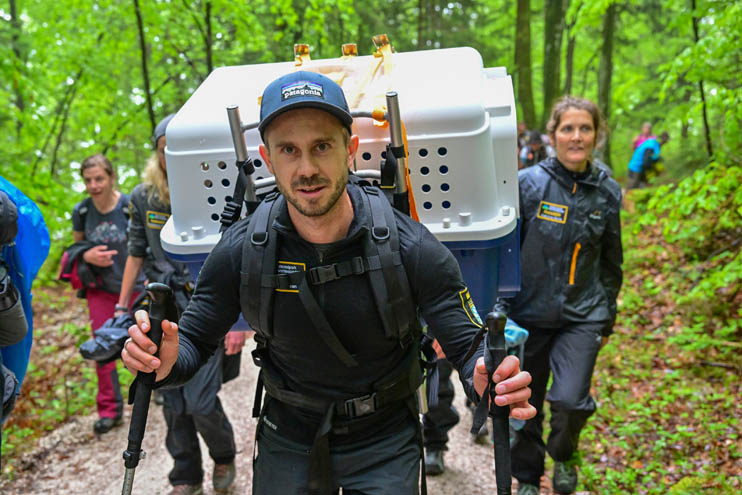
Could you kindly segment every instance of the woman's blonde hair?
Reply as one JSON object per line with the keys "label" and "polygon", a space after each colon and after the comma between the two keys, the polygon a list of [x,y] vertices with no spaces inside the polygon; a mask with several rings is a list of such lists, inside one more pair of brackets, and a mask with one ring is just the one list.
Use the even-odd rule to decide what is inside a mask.
{"label": "woman's blonde hair", "polygon": [[166,174],[161,168],[157,152],[154,152],[149,158],[145,167],[144,174],[144,183],[147,189],[148,195],[148,200],[151,201],[156,198],[165,206],[170,206],[169,188]]}

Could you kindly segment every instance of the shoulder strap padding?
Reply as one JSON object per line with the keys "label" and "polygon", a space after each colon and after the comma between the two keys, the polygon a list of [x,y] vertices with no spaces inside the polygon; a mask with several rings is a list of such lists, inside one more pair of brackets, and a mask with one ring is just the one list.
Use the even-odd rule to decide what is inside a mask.
{"label": "shoulder strap padding", "polygon": [[243,244],[242,254],[240,299],[243,315],[250,326],[264,341],[272,337],[272,308],[273,288],[262,282],[268,275],[272,275],[275,270],[277,250],[277,235],[270,235],[273,223],[279,212],[284,201],[283,197],[277,193],[270,193],[258,206],[250,219]]}
{"label": "shoulder strap padding", "polygon": [[372,217],[372,226],[364,242],[364,255],[370,260],[378,257],[381,269],[368,271],[374,295],[387,336],[398,338],[402,346],[406,347],[412,340],[412,326],[416,320],[416,314],[406,273],[402,264],[397,226],[392,207],[378,189],[370,186],[363,186],[364,197]]}

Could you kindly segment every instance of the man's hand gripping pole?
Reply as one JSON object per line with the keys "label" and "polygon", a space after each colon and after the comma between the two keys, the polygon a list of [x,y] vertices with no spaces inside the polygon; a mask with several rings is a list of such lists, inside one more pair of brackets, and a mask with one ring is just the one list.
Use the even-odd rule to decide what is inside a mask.
{"label": "man's hand gripping pole", "polygon": [[485,339],[485,348],[484,357],[488,380],[489,407],[488,414],[492,419],[496,476],[497,495],[511,495],[511,465],[509,435],[509,424],[510,406],[496,406],[495,399],[495,389],[496,385],[492,379],[494,372],[507,355],[505,335],[505,329],[507,318],[505,314],[498,311],[487,313],[485,320],[487,331]]}
{"label": "man's hand gripping pole", "polygon": [[[126,469],[122,495],[131,495],[135,471],[140,459],[144,457],[144,452],[140,450],[146,426],[151,394],[156,378],[156,371],[148,373],[139,372],[130,391],[130,397],[133,393],[133,405],[130,423],[127,448],[123,455]],[[154,354],[158,356],[162,335],[162,322],[165,318],[168,305],[172,292],[169,286],[159,283],[150,283],[146,288],[151,301],[149,310],[150,326],[148,336],[159,350]]]}

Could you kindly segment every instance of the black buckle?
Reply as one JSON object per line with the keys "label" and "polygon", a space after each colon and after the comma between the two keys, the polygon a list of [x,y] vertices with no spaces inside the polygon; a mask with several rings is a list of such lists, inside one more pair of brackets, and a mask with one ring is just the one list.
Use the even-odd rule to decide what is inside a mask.
{"label": "black buckle", "polygon": [[390,231],[388,227],[384,226],[378,227],[380,226],[374,226],[372,229],[372,235],[375,241],[384,241],[390,239]]}
{"label": "black buckle", "polygon": [[376,402],[376,392],[368,395],[360,397],[349,399],[345,401],[344,406],[346,416],[350,418],[354,418],[366,415],[375,412],[377,407]]}
{"label": "black buckle", "polygon": [[251,243],[256,246],[261,246],[266,244],[268,239],[268,233],[266,232],[254,232],[251,236]]}
{"label": "black buckle", "polygon": [[310,276],[310,281],[314,284],[320,284],[324,283],[340,278],[337,272],[337,267],[335,263],[330,265],[325,265],[313,268],[309,270]]}
{"label": "black buckle", "polygon": [[364,263],[362,257],[355,257],[350,260],[351,264],[352,273],[355,275],[362,275],[365,271]]}

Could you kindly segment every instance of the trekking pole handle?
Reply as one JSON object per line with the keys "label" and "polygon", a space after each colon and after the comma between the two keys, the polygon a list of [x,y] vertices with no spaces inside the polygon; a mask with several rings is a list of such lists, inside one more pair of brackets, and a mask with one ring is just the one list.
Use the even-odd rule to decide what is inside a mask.
{"label": "trekking pole handle", "polygon": [[498,406],[495,402],[495,390],[496,384],[491,380],[494,372],[507,355],[505,336],[504,332],[507,321],[506,315],[498,310],[487,314],[485,321],[488,330],[486,338],[485,361],[488,375],[489,393],[489,415],[492,419],[492,428],[494,440],[493,448],[495,457],[497,495],[511,495],[511,465],[509,435],[509,420],[510,410],[509,406]]}
{"label": "trekking pole handle", "polygon": [[[154,282],[147,285],[145,289],[150,297],[149,317],[150,319],[150,328],[148,336],[156,346],[155,356],[159,356],[159,349],[162,338],[162,321],[166,318],[167,308],[167,304],[172,294],[172,289],[167,285],[160,283]],[[156,376],[156,372],[150,372],[143,375],[140,380],[151,388],[154,384]]]}
{"label": "trekking pole handle", "polygon": [[[487,347],[485,355],[485,361],[490,360],[486,365],[490,381],[492,375],[497,368],[507,355],[505,332],[505,327],[507,322],[507,318],[505,314],[499,311],[494,311],[487,314],[485,318],[485,322],[488,330]],[[501,417],[509,417],[509,406],[497,406],[494,400],[495,396],[494,383],[490,391],[491,400],[490,407],[490,414],[496,414]]]}

